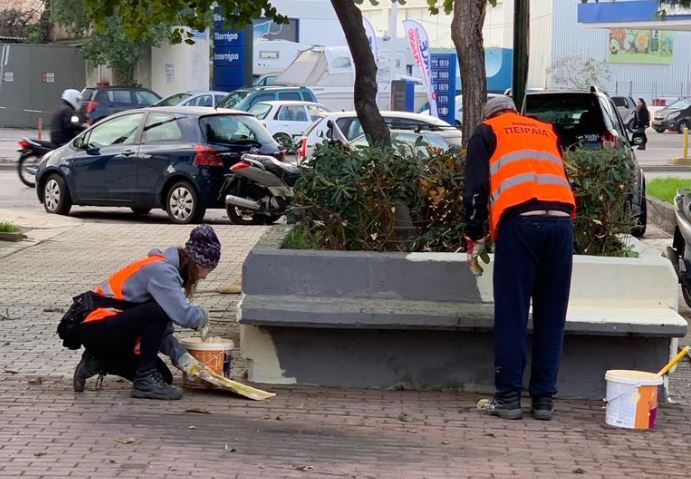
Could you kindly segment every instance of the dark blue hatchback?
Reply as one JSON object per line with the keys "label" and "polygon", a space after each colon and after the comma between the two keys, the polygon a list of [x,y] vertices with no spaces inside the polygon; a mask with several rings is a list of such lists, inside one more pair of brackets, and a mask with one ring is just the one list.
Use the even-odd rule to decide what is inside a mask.
{"label": "dark blue hatchback", "polygon": [[207,208],[226,208],[220,191],[229,168],[246,152],[270,155],[282,161],[284,152],[255,117],[249,114],[230,110],[195,107],[158,107],[127,111],[108,118],[86,130],[69,143],[47,154],[40,163],[36,176],[37,194],[47,213],[67,215],[73,205],[130,207],[136,214],[144,214],[155,208],[162,208],[167,212],[172,222],[180,224],[201,222]]}

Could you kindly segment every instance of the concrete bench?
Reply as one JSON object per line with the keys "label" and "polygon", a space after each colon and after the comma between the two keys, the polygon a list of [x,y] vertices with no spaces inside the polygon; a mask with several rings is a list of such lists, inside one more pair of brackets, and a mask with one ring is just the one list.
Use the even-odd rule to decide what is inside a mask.
{"label": "concrete bench", "polygon": [[[481,278],[476,278],[468,271],[463,254],[437,253],[389,253],[283,250],[266,241],[254,248],[244,263],[243,296],[237,313],[241,328],[241,353],[250,360],[250,380],[265,383],[364,387],[456,387],[473,391],[491,391],[493,387],[493,315],[491,263]],[[602,398],[604,393],[606,369],[634,369],[655,371],[666,363],[678,337],[686,335],[686,321],[677,314],[677,284],[670,263],[662,257],[648,255],[638,258],[575,257],[564,350],[559,383],[561,397]]]}

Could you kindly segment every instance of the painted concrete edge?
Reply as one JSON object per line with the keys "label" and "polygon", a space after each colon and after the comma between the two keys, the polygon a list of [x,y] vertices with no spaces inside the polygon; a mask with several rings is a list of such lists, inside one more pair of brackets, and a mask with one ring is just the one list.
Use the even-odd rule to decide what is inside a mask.
{"label": "painted concrete edge", "polygon": [[647,201],[648,221],[660,227],[664,231],[670,235],[674,235],[674,231],[676,226],[676,222],[673,205],[652,197],[648,196],[646,200]]}

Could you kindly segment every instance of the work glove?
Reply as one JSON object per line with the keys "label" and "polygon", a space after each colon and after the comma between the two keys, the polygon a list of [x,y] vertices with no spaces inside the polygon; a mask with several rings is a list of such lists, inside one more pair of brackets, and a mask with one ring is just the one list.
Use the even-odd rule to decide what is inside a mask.
{"label": "work glove", "polygon": [[205,308],[201,307],[200,308],[203,314],[201,319],[197,327],[197,331],[199,332],[202,340],[204,343],[208,339],[209,335],[209,313]]}
{"label": "work glove", "polygon": [[487,236],[475,241],[466,236],[465,236],[467,247],[466,251],[467,253],[467,261],[470,271],[476,276],[481,276],[484,271],[480,264],[480,258],[485,264],[489,264],[490,260],[488,253],[488,244]]}

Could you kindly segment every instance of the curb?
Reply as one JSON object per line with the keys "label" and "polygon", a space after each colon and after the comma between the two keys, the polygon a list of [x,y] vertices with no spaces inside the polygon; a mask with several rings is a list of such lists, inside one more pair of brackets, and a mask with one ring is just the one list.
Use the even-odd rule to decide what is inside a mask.
{"label": "curb", "polygon": [[667,233],[673,236],[676,226],[676,220],[673,205],[651,197],[647,197],[647,218],[649,223],[653,223]]}
{"label": "curb", "polygon": [[677,165],[651,165],[649,166],[641,166],[641,169],[645,172],[691,172],[691,166]]}

